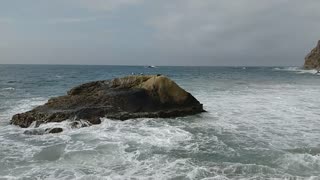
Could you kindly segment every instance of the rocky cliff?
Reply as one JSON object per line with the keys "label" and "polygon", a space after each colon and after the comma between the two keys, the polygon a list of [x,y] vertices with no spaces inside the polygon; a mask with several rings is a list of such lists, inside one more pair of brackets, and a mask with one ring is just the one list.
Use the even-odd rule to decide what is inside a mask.
{"label": "rocky cliff", "polygon": [[317,45],[305,58],[304,68],[307,69],[318,69],[319,71],[320,67],[320,42],[319,40]]}

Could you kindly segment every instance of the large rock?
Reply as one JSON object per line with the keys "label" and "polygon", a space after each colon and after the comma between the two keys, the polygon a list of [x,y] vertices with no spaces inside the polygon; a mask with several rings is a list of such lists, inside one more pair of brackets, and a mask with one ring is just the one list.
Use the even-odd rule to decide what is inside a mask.
{"label": "large rock", "polygon": [[101,123],[100,118],[105,117],[113,119],[124,120],[132,118],[140,118],[144,117],[153,118],[165,118],[191,115],[204,112],[203,107],[192,95],[181,88],[175,82],[164,76],[159,75],[155,76],[130,76],[121,78],[117,78],[112,80],[98,81],[83,84],[70,90],[67,95],[50,99],[47,103],[32,110],[25,113],[14,115],[11,121],[12,124],[25,128],[34,123],[36,127],[43,123],[54,122],[60,122],[68,119],[76,122],[81,120],[85,120],[90,124],[97,124]]}
{"label": "large rock", "polygon": [[318,41],[318,43],[316,47],[305,57],[305,61],[304,68],[307,69],[316,69],[320,70],[320,41]]}

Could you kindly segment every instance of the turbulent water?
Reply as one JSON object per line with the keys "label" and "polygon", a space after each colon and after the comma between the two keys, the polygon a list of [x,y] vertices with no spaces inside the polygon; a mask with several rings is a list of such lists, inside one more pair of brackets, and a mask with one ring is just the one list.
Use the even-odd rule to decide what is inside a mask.
{"label": "turbulent water", "polygon": [[[320,179],[320,76],[315,75],[315,71],[305,71],[298,68],[253,67],[160,67],[151,69],[142,67],[104,66],[60,66],[28,65],[0,65],[0,179]],[[78,129],[71,129],[64,123],[58,125],[65,128],[63,133],[38,136],[24,135],[24,130],[9,124],[12,115],[29,110],[36,106],[44,103],[51,97],[65,94],[67,90],[76,85],[89,81],[107,79],[132,74],[130,73],[161,74],[169,76],[203,103],[207,113],[188,117],[169,119],[136,119],[123,122],[104,119],[101,125]],[[44,126],[55,126],[50,123]]]}

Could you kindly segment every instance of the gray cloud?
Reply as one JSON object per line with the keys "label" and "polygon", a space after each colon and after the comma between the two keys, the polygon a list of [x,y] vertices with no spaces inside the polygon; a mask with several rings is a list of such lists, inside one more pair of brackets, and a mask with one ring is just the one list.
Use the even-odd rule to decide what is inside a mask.
{"label": "gray cloud", "polygon": [[[178,55],[184,53],[185,60],[190,64],[200,63],[207,64],[234,65],[297,65],[303,63],[303,57],[308,49],[312,47],[319,37],[320,24],[316,20],[320,18],[320,12],[316,9],[320,8],[320,1],[275,0],[265,1],[247,0],[235,1],[224,1],[204,0],[200,1],[188,0],[181,1],[169,2],[165,5],[163,13],[151,20],[151,24],[156,30],[156,37],[160,43],[159,47],[165,52],[169,52]],[[196,58],[198,58],[197,62],[193,63]],[[192,57],[188,60],[188,56]]]}
{"label": "gray cloud", "polygon": [[77,18],[71,17],[65,17],[61,18],[57,18],[51,19],[48,21],[46,22],[54,24],[65,23],[83,23],[95,21],[99,19],[98,17],[75,17]]}
{"label": "gray cloud", "polygon": [[145,0],[71,0],[73,4],[78,5],[82,6],[81,7],[96,11],[96,10],[103,11],[110,11],[126,6],[134,5],[142,3]]}
{"label": "gray cloud", "polygon": [[11,18],[0,17],[0,24],[6,24],[14,22],[13,21],[13,19]]}
{"label": "gray cloud", "polygon": [[[17,17],[12,23],[12,18],[0,18],[0,37],[3,37],[0,47],[0,63],[24,63],[111,64],[127,64],[184,65],[301,65],[306,54],[315,44],[319,38],[320,26],[318,22],[320,18],[320,1],[316,0],[301,1],[297,0],[239,0],[235,1],[217,0],[157,0],[153,1],[137,0],[56,0],[50,7],[51,0],[38,5],[37,9],[29,16]],[[6,17],[9,15],[0,13],[0,17]],[[11,5],[12,12],[16,5]],[[23,8],[18,14],[24,12]],[[59,8],[62,4],[64,8]]]}

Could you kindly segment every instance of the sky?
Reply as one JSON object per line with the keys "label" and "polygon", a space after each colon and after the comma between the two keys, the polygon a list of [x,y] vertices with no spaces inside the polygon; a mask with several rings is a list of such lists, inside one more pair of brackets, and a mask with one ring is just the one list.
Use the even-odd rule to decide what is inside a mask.
{"label": "sky", "polygon": [[299,66],[303,64],[305,56],[316,44],[320,37],[320,0],[314,0],[174,0],[18,0],[0,0],[0,64],[91,64],[114,65],[168,65],[191,66]]}

